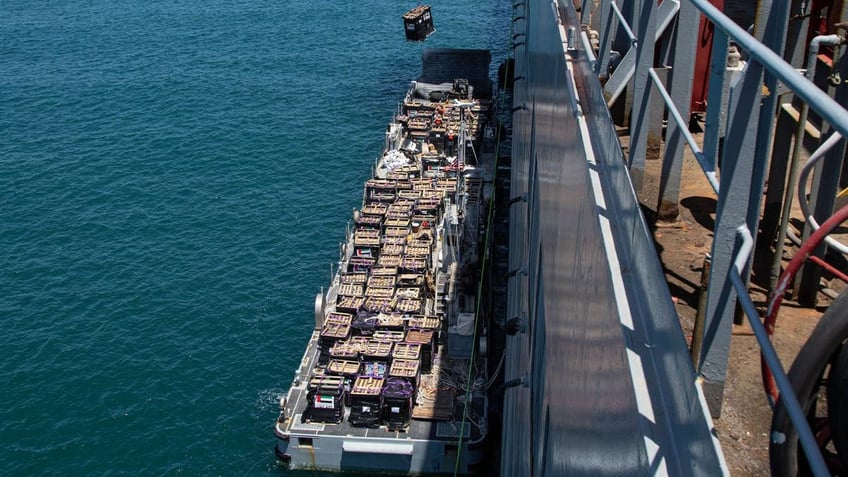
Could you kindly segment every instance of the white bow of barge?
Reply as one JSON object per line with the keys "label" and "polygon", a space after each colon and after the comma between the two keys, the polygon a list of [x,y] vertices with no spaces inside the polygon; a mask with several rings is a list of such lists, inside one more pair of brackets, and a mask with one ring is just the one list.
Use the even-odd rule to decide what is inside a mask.
{"label": "white bow of barge", "polygon": [[[291,468],[305,469],[377,471],[408,474],[470,472],[480,463],[487,431],[487,383],[485,352],[478,347],[479,277],[494,173],[493,135],[487,122],[491,117],[491,87],[478,97],[468,80],[459,78],[443,83],[414,82],[387,131],[384,150],[364,188],[363,204],[355,213],[342,250],[338,270],[327,292],[316,296],[314,330],[288,393],[280,399],[281,413],[274,427],[277,438],[276,455]],[[442,50],[454,55],[459,50]]]}

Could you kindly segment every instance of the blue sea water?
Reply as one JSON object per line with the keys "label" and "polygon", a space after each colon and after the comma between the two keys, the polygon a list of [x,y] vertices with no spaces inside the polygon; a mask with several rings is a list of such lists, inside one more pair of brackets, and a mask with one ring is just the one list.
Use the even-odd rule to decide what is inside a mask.
{"label": "blue sea water", "polygon": [[415,2],[276,0],[48,0],[37,2],[6,0],[0,3],[0,406],[0,475],[282,475],[274,456],[271,425],[277,414],[277,397],[286,390],[311,330],[313,297],[327,282],[351,209],[359,204],[362,184],[381,145],[384,128],[409,82],[419,74],[422,47],[491,48],[494,68],[508,53],[510,0],[431,2],[437,31],[423,44],[405,42],[401,17]]}

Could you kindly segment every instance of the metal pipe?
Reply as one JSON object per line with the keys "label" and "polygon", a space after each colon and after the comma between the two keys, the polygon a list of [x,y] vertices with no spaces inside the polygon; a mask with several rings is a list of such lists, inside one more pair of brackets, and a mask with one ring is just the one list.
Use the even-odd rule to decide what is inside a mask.
{"label": "metal pipe", "polygon": [[705,317],[706,313],[711,263],[711,258],[708,253],[704,259],[701,276],[699,293],[698,306],[693,327],[693,335],[690,350],[690,355],[696,372],[698,371],[700,362],[700,355],[702,348],[705,326]]}
{"label": "metal pipe", "polygon": [[[792,154],[784,196],[780,225],[770,272],[769,290],[773,292],[779,277],[784,245],[797,180],[797,172],[804,140],[809,108],[806,102],[802,102],[799,118],[796,128]],[[820,35],[813,38],[810,43],[805,76],[810,82],[814,81],[817,56],[821,45],[838,45],[843,41],[839,35]]]}
{"label": "metal pipe", "polygon": [[[816,229],[802,245],[786,267],[769,301],[763,323],[765,330],[770,337],[774,332],[778,311],[783,301],[784,295],[798,270],[826,236],[839,225],[848,219],[848,206],[845,206],[824,222],[821,228]],[[773,378],[764,365],[763,370],[763,381],[766,392],[770,399],[772,406],[779,393]]]}
{"label": "metal pipe", "polygon": [[806,416],[792,390],[791,384],[776,352],[769,339],[758,312],[741,277],[747,265],[749,256],[753,245],[753,240],[749,231],[745,226],[739,226],[737,232],[743,240],[733,266],[728,274],[731,281],[738,294],[740,304],[748,317],[752,329],[761,348],[761,352],[769,367],[772,371],[780,389],[785,391],[781,393],[781,399],[784,403],[788,414],[798,434],[799,441],[803,449],[813,475],[818,476],[828,476],[829,472],[817,443],[810,427],[806,420]]}
{"label": "metal pipe", "polygon": [[[820,227],[809,208],[809,204],[806,199],[806,186],[807,178],[817,162],[822,159],[829,150],[840,141],[843,137],[840,133],[835,132],[812,154],[799,175],[798,193],[799,203],[801,209],[805,220],[809,222],[812,230],[816,230]],[[848,247],[841,243],[831,237],[826,237],[825,242],[829,245],[844,254],[848,254]]]}

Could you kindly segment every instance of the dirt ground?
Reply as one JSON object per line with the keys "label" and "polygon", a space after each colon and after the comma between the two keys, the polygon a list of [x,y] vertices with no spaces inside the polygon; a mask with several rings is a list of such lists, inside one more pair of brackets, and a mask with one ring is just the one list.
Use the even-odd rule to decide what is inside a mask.
{"label": "dirt ground", "polygon": [[[714,420],[731,476],[758,476],[769,475],[768,452],[768,436],[771,419],[771,412],[763,390],[760,368],[759,348],[746,319],[744,325],[733,325],[731,347],[723,407],[720,418]],[[702,268],[705,255],[710,251],[716,204],[716,197],[693,157],[687,151],[680,197],[680,216],[678,222],[655,225],[652,229],[671,294],[675,302],[685,335],[690,342],[697,308]],[[819,293],[818,309],[802,308],[794,301],[785,301],[779,316],[775,336],[776,349],[787,371],[794,358],[816,324],[822,312],[829,304],[829,299]],[[656,208],[660,161],[648,161],[641,196],[645,213],[650,223]],[[752,297],[762,313],[765,309],[767,276],[757,276],[755,270],[751,287]],[[784,255],[784,265],[793,251],[789,250]]]}

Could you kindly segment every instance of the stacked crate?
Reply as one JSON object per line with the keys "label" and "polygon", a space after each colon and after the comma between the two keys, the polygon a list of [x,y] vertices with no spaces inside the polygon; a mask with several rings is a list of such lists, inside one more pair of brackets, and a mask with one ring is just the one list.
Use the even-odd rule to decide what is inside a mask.
{"label": "stacked crate", "polygon": [[307,422],[340,423],[343,418],[345,407],[345,397],[346,395],[343,378],[339,376],[319,375],[312,377],[308,383],[307,402],[307,406],[303,414],[302,419]]}
{"label": "stacked crate", "polygon": [[351,411],[348,417],[348,422],[353,426],[375,428],[380,426],[382,406],[382,389],[385,378],[363,376],[359,376],[355,381],[351,391]]}

